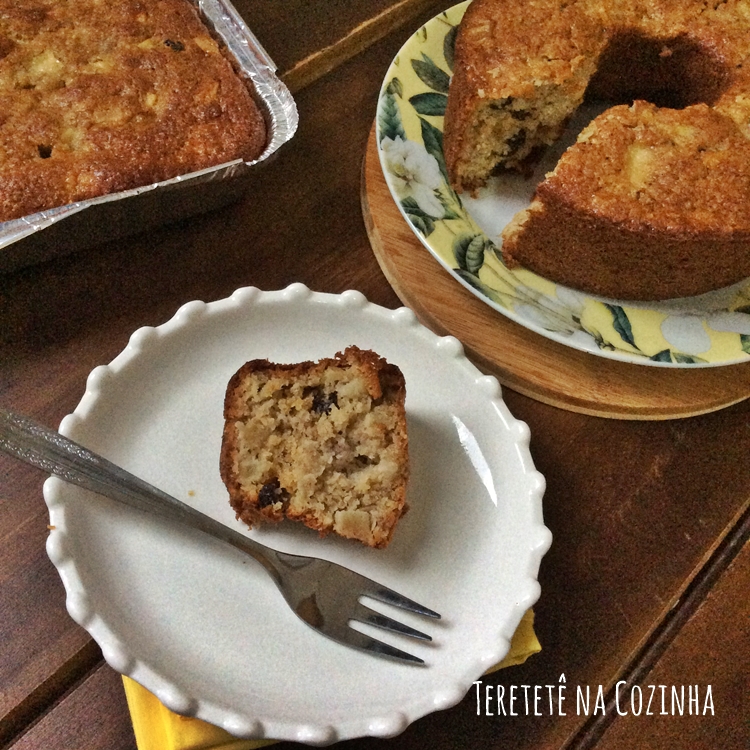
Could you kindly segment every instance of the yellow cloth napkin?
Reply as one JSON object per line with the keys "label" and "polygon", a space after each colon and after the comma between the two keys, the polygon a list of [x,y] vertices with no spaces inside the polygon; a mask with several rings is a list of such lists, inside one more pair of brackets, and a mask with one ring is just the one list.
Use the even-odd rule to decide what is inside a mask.
{"label": "yellow cloth napkin", "polygon": [[[130,678],[122,676],[126,697],[133,725],[138,750],[253,750],[273,744],[275,740],[239,740],[222,729],[197,719],[177,715],[165,707],[154,695]],[[533,610],[527,610],[513,637],[510,649],[504,660],[487,672],[492,672],[502,668],[523,663],[530,656],[542,650],[535,633]]]}

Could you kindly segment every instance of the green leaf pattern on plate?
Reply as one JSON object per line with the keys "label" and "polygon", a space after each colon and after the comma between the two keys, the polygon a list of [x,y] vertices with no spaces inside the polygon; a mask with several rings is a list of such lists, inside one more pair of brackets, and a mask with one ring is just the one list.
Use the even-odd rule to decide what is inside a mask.
{"label": "green leaf pattern on plate", "polygon": [[633,337],[632,328],[630,322],[626,313],[622,307],[618,305],[605,304],[606,308],[609,309],[613,317],[613,327],[625,342],[636,348],[637,348],[635,341]]}
{"label": "green leaf pattern on plate", "polygon": [[458,25],[468,2],[464,2],[435,17],[412,36],[390,68],[378,102],[377,131],[381,160],[391,190],[408,222],[440,262],[480,295],[521,323],[585,351],[611,352],[615,358],[680,366],[722,363],[722,359],[739,362],[750,355],[750,287],[739,292],[742,303],[720,303],[717,310],[733,317],[730,327],[710,329],[710,349],[706,351],[670,340],[670,327],[663,324],[680,312],[600,300],[552,283],[524,269],[507,269],[498,248],[476,223],[449,184],[443,149],[443,120],[453,63],[454,48]]}
{"label": "green leaf pattern on plate", "polygon": [[484,253],[489,242],[485,236],[481,234],[465,235],[456,238],[453,246],[453,250],[459,269],[466,271],[473,275],[477,274],[481,268],[484,262]]}
{"label": "green leaf pattern on plate", "polygon": [[[603,303],[606,308],[611,312],[613,320],[613,328],[619,334],[623,341],[630,345],[636,351],[641,352],[635,339],[630,321],[626,312],[622,306],[607,303]],[[705,363],[705,360],[695,355],[687,354],[670,349],[664,349],[649,357],[650,360],[656,362],[671,362],[683,364],[692,364]]]}
{"label": "green leaf pattern on plate", "polygon": [[443,54],[448,68],[453,72],[454,64],[454,53],[456,38],[458,30],[458,26],[451,26],[444,38],[443,45]]}
{"label": "green leaf pattern on plate", "polygon": [[393,78],[385,93],[381,98],[378,117],[378,123],[381,134],[381,138],[386,137],[394,140],[397,138],[406,139],[406,135],[401,122],[399,109],[396,97],[402,96],[403,88],[398,78]]}
{"label": "green leaf pattern on plate", "polygon": [[413,59],[411,62],[413,68],[418,77],[432,90],[446,94],[448,93],[450,80],[450,75],[437,66],[430,57],[422,53],[421,60]]}
{"label": "green leaf pattern on plate", "polygon": [[429,116],[444,116],[447,104],[447,95],[433,92],[426,92],[410,97],[409,102],[419,114]]}
{"label": "green leaf pattern on plate", "polygon": [[433,90],[412,97],[409,104],[419,116],[421,144],[407,138],[402,121],[399,100],[403,98],[403,84],[396,75],[390,80],[381,96],[378,111],[379,142],[387,163],[392,186],[398,196],[401,208],[415,230],[427,238],[434,231],[436,221],[449,221],[459,219],[463,211],[460,200],[447,183],[447,169],[444,161],[442,132],[424,117],[443,117],[447,100],[446,94],[450,77],[428,57],[423,55],[422,59],[411,61],[413,70],[422,82]]}
{"label": "green leaf pattern on plate", "polygon": [[447,182],[447,169],[444,158],[443,145],[443,134],[440,130],[423,118],[419,118],[423,143],[426,150],[436,161],[441,172]]}

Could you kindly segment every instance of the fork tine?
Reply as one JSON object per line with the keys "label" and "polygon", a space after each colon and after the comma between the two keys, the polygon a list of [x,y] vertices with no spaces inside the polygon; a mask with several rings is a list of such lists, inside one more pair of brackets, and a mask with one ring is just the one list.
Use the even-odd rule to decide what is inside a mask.
{"label": "fork tine", "polygon": [[378,656],[382,656],[397,660],[414,664],[425,664],[424,660],[365,634],[349,626],[345,629],[345,633],[339,633],[335,639],[345,644]]}
{"label": "fork tine", "polygon": [[397,592],[369,579],[367,579],[369,585],[361,591],[362,595],[420,615],[436,619],[442,619],[440,614],[402,595]]}
{"label": "fork tine", "polygon": [[352,615],[352,619],[364,623],[389,631],[426,641],[432,641],[431,636],[402,623],[392,619],[360,603],[356,610]]}

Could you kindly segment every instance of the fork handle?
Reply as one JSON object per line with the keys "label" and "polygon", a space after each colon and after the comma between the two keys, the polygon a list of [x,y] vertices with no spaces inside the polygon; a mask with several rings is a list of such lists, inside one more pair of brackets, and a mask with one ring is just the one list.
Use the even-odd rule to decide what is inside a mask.
{"label": "fork handle", "polygon": [[276,552],[228,527],[137,477],[92,451],[56,432],[0,406],[0,449],[10,455],[71,483],[137,509],[188,525],[223,541],[251,555],[266,568],[277,582],[279,575],[277,566],[280,562]]}

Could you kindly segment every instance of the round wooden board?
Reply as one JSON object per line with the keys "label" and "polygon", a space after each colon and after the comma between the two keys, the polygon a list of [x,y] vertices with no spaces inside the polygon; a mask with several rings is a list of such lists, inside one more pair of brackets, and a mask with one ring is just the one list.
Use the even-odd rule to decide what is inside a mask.
{"label": "round wooden board", "polygon": [[370,134],[363,170],[362,191],[363,214],[373,251],[386,277],[401,300],[414,311],[421,322],[440,335],[453,335],[463,343],[466,353],[484,372],[495,375],[503,385],[540,401],[565,409],[608,418],[652,420],[686,417],[718,410],[750,397],[750,363],[708,368],[666,368],[624,363],[567,347],[529,330],[500,314],[458,283],[425,248],[406,223],[388,189],[379,161],[374,129]]}

